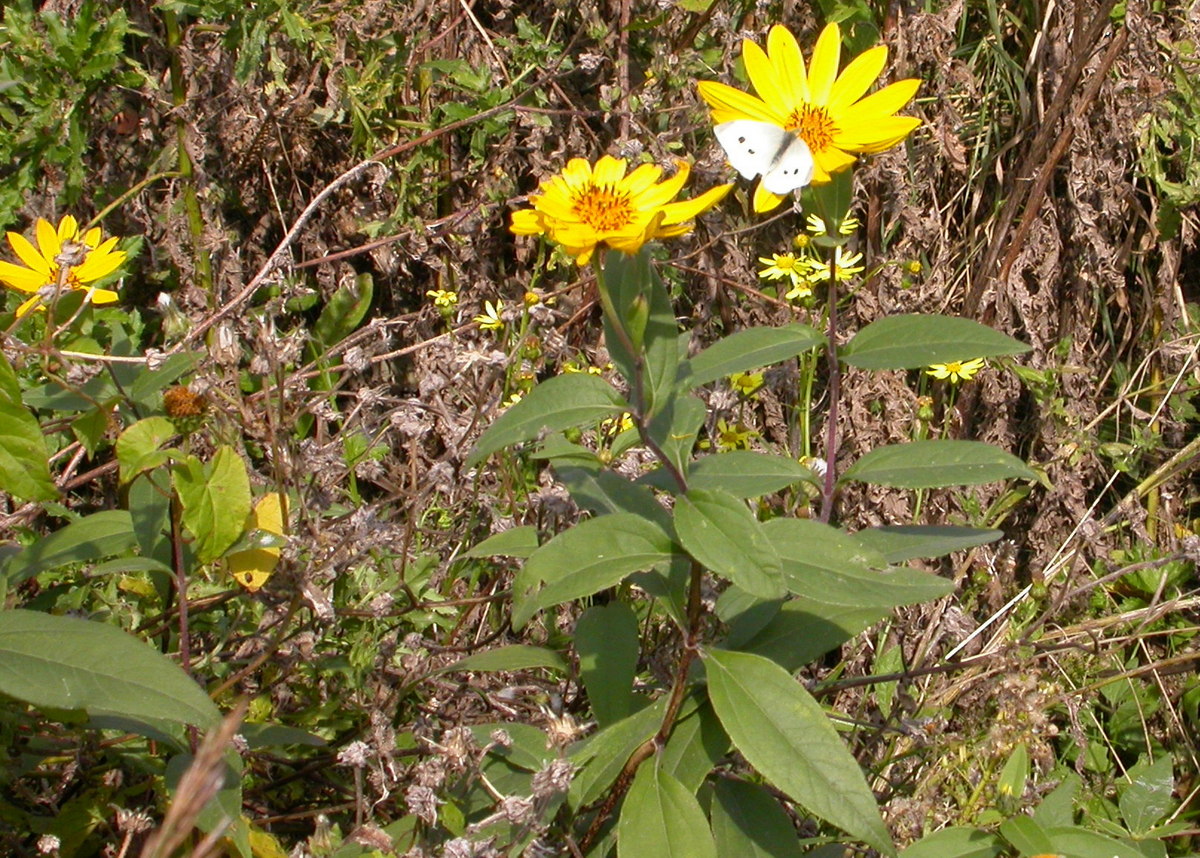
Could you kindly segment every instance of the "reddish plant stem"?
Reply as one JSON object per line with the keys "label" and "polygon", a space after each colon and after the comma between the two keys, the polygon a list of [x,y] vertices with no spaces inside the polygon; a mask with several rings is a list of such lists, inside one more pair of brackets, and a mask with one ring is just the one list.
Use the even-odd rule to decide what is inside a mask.
{"label": "reddish plant stem", "polygon": [[835,246],[830,252],[828,297],[827,356],[829,367],[829,380],[828,387],[829,403],[826,426],[825,458],[826,462],[822,494],[822,502],[819,519],[823,523],[829,524],[833,516],[836,492],[836,471],[835,467],[839,440],[837,431],[840,397],[840,366],[837,350],[838,318],[837,309],[837,255]]}

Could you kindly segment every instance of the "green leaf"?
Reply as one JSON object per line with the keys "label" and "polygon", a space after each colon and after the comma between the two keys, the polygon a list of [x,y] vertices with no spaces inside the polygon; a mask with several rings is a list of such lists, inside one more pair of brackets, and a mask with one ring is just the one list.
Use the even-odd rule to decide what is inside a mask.
{"label": "green leaf", "polygon": [[204,468],[193,456],[176,466],[173,473],[175,487],[180,499],[183,523],[194,538],[192,546],[200,563],[208,563],[219,557],[238,540],[245,528],[246,520],[252,508],[252,497],[244,462],[232,447],[222,445],[218,448],[210,464]]}
{"label": "green leaf", "polygon": [[580,508],[599,515],[615,513],[633,513],[666,527],[669,522],[669,515],[657,501],[650,489],[633,483],[611,470],[593,471],[589,469],[559,466],[558,471],[559,479],[569,492],[572,499]]}
{"label": "green leaf", "polygon": [[[219,829],[234,821],[240,821],[242,805],[242,763],[239,754],[231,751],[224,755],[223,783],[214,796],[200,811],[194,824],[205,833]],[[168,761],[164,774],[166,785],[172,796],[177,800],[182,798],[177,791],[181,779],[194,762],[193,756],[187,753],[174,756]],[[238,848],[243,858],[250,858],[248,834],[243,825],[240,838],[243,842]],[[237,829],[232,825],[226,831],[226,837],[237,846]]]}
{"label": "green leaf", "polygon": [[689,363],[690,373],[683,381],[684,389],[690,389],[738,373],[771,365],[796,356],[824,343],[826,339],[814,329],[804,324],[793,323],[777,327],[759,327],[740,331],[723,338],[694,356]]}
{"label": "green leaf", "polygon": [[37,707],[85,711],[93,715],[116,715],[138,720],[164,721],[207,729],[220,722],[220,713],[202,689],[175,664],[149,645],[115,627],[96,622],[17,609],[0,613],[0,691]]}
{"label": "green leaf", "polygon": [[[707,415],[707,405],[695,395],[678,395],[671,398],[666,407],[656,415],[647,430],[649,436],[662,450],[669,462],[683,474],[687,474],[692,451],[701,428]],[[674,493],[680,489],[673,479],[669,479],[665,489]]]}
{"label": "green leaf", "polygon": [[728,644],[743,651],[750,652],[766,657],[789,671],[794,671],[836,648],[891,613],[890,609],[875,607],[855,607],[830,605],[802,596],[796,596],[784,603],[764,624],[748,612],[732,620]]}
{"label": "green leaf", "polygon": [[841,481],[855,481],[907,489],[919,489],[981,484],[1013,478],[1036,480],[1038,476],[1019,459],[989,444],[965,440],[923,440],[879,447],[860,458],[842,476]]}
{"label": "green leaf", "polygon": [[640,650],[638,621],[632,610],[622,602],[615,601],[605,605],[591,606],[576,621],[574,643],[579,659],[579,670],[597,723],[602,726],[617,722],[633,713],[633,684]]}
{"label": "green leaf", "polygon": [[694,795],[686,790],[677,780],[657,766],[653,760],[649,760],[639,768],[622,808],[617,827],[617,858],[645,858],[652,855],[658,858],[717,858],[717,852],[705,815]]}
{"label": "green leaf", "polygon": [[1171,755],[1165,754],[1151,764],[1143,756],[1127,773],[1128,783],[1119,788],[1119,806],[1122,817],[1131,834],[1136,838],[1144,836],[1170,812],[1174,805],[1174,794],[1173,761]]}
{"label": "green leaf", "polygon": [[634,514],[620,513],[589,519],[551,539],[531,555],[514,582],[513,626],[519,629],[540,609],[590,595],[617,584],[628,575],[670,561],[674,554],[674,545],[669,535],[658,525]]}
{"label": "green leaf", "polygon": [[938,558],[959,550],[966,549],[993,542],[1003,537],[1004,531],[954,526],[942,526],[901,525],[869,528],[858,531],[853,535],[863,544],[879,552],[890,563],[897,563],[916,558]]}
{"label": "green leaf", "polygon": [[784,580],[789,591],[826,604],[853,607],[890,608],[927,601],[945,595],[953,590],[952,583],[935,575],[904,568],[879,571],[887,567],[884,557],[858,540],[856,534],[847,534],[831,526],[807,519],[781,519],[766,522],[762,529],[782,560]]}
{"label": "green leaf", "polygon": [[38,574],[71,564],[91,562],[130,551],[137,545],[130,514],[122,510],[97,512],[79,519],[58,530],[43,537],[13,557],[8,566],[9,584],[14,584]]}
{"label": "green leaf", "polygon": [[857,763],[819,705],[789,673],[766,658],[751,654],[711,649],[703,654],[712,705],[734,744],[750,764],[768,780],[809,811],[886,854],[896,854],[874,798]]}
{"label": "green leaf", "polygon": [[676,532],[681,546],[698,561],[717,574],[728,579],[747,592],[766,599],[777,598],[785,593],[780,571],[780,560],[758,521],[742,501],[726,493],[713,490],[690,490],[687,494],[677,498],[674,510]]}
{"label": "green leaf", "polygon": [[1113,838],[1075,826],[1065,826],[1045,829],[1044,833],[1050,844],[1050,848],[1044,851],[1051,853],[1060,853],[1069,858],[1145,858],[1145,854],[1134,846]]}
{"label": "green leaf", "polygon": [[312,329],[315,356],[320,357],[324,351],[340,342],[357,328],[369,310],[373,295],[373,277],[369,274],[358,274],[353,281],[344,283],[336,290],[322,310]]}
{"label": "green leaf", "polygon": [[841,351],[840,358],[850,365],[864,369],[914,369],[940,363],[1023,353],[1029,351],[1030,347],[1002,333],[969,319],[931,314],[911,314],[883,317],[861,329]]}
{"label": "green leaf", "polygon": [[202,356],[201,352],[181,352],[167,357],[158,368],[153,371],[146,370],[140,373],[129,387],[128,395],[131,402],[147,404],[150,397],[175,382],[198,365]]}
{"label": "green leaf", "polygon": [[751,451],[735,450],[708,455],[696,461],[690,470],[688,482],[691,489],[718,489],[739,498],[753,498],[775,492],[801,481],[817,483],[814,473],[796,461],[785,456],[767,454]]}
{"label": "green leaf", "polygon": [[797,835],[791,820],[776,798],[759,786],[738,780],[720,779],[715,788],[712,810],[712,830],[716,841],[718,858],[797,858],[801,855]]}
{"label": "green leaf", "polygon": [[569,802],[571,807],[578,809],[592,803],[613,783],[634,751],[658,732],[668,698],[664,695],[658,701],[617,723],[602,729],[574,747],[569,756],[572,762],[581,767],[572,781],[569,790]]}
{"label": "green leaf", "polygon": [[979,829],[957,827],[943,829],[925,837],[908,847],[900,853],[900,858],[997,858],[1005,852],[1006,848],[1003,841],[995,835]]}
{"label": "green leaf", "polygon": [[693,697],[686,701],[674,726],[666,746],[661,755],[661,766],[694,794],[701,786],[707,776],[727,754],[730,748],[730,740],[705,695],[704,703],[695,707]]}
{"label": "green leaf", "polygon": [[481,542],[462,555],[463,558],[471,558],[501,556],[521,558],[528,558],[538,547],[538,532],[535,526],[517,526],[491,536]]}
{"label": "green leaf", "polygon": [[[605,342],[614,363],[634,390],[634,374],[640,372],[645,400],[644,413],[652,416],[660,410],[674,387],[680,358],[678,325],[670,298],[661,280],[651,266],[649,251],[644,248],[632,256],[613,250],[607,253],[604,264],[604,285],[609,291],[614,308],[621,319],[612,319],[607,311],[604,316]],[[616,331],[617,324],[637,349],[638,355],[630,354],[623,339]]]}
{"label": "green leaf", "polygon": [[570,670],[563,657],[556,651],[539,647],[526,645],[510,645],[472,655],[439,669],[437,672],[462,671],[488,672],[495,671],[513,671],[534,668],[547,668],[565,674]]}
{"label": "green leaf", "polygon": [[1053,851],[1051,842],[1048,835],[1039,824],[1030,817],[1022,815],[1018,815],[1005,820],[999,827],[999,833],[1023,855],[1044,854]]}
{"label": "green leaf", "polygon": [[53,481],[48,464],[49,455],[42,429],[31,412],[19,402],[0,399],[0,490],[22,500],[35,501],[49,501],[58,497],[58,491]]}
{"label": "green leaf", "polygon": [[119,436],[116,443],[116,451],[120,472],[120,480],[122,484],[128,483],[140,474],[166,463],[176,451],[164,449],[167,443],[177,436],[178,432],[171,420],[165,417],[153,416],[136,422],[123,431]]}
{"label": "green leaf", "polygon": [[526,396],[499,416],[484,432],[465,463],[469,467],[477,465],[493,452],[514,444],[535,439],[542,431],[556,431],[599,421],[628,411],[628,406],[620,395],[609,383],[598,377],[582,373],[559,375],[539,384]]}

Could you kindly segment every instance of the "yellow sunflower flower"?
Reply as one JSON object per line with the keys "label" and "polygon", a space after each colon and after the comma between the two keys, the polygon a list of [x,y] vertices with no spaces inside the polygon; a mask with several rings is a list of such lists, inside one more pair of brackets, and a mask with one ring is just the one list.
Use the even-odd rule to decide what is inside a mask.
{"label": "yellow sunflower flower", "polygon": [[953,361],[942,364],[932,364],[925,373],[941,380],[949,379],[952,384],[961,381],[970,381],[986,363],[983,358],[977,358],[972,360],[962,361]]}
{"label": "yellow sunflower flower", "polygon": [[[746,71],[757,97],[720,83],[708,81],[698,83],[700,94],[710,106],[716,124],[746,119],[778,126],[798,135],[807,144],[814,162],[812,183],[828,183],[831,174],[848,168],[856,161],[856,153],[881,152],[903,141],[920,123],[919,119],[893,115],[912,99],[921,83],[918,79],[902,80],[864,97],[886,66],[887,47],[880,45],[863,52],[838,74],[841,45],[840,29],[832,22],[820,34],[807,67],[795,37],[784,27],[776,24],[768,34],[766,51],[747,39],[742,46]],[[754,210],[761,212],[777,207],[784,198],[763,189],[761,181],[754,198]]]}
{"label": "yellow sunflower flower", "polygon": [[116,292],[88,285],[114,272],[125,260],[126,252],[114,249],[119,239],[113,236],[103,242],[101,230],[97,227],[81,233],[76,218],[66,214],[56,228],[44,219],[39,218],[35,226],[36,247],[19,233],[7,232],[9,244],[24,266],[0,260],[0,283],[32,296],[15,311],[18,318],[33,310],[41,310],[55,295],[58,290],[87,290],[86,300],[99,304],[115,302],[119,297]]}
{"label": "yellow sunflower flower", "polygon": [[662,169],[645,163],[627,175],[627,161],[603,155],[594,166],[582,158],[571,159],[561,173],[540,184],[540,192],[529,196],[533,208],[514,212],[510,231],[518,235],[544,235],[560,245],[581,265],[587,264],[597,248],[602,245],[627,253],[635,253],[649,240],[681,235],[691,231],[693,219],[719,202],[733,188],[731,184],[716,187],[690,200],[672,202],[687,180],[691,168],[683,161],[677,162],[677,172],[671,179],[658,184]]}

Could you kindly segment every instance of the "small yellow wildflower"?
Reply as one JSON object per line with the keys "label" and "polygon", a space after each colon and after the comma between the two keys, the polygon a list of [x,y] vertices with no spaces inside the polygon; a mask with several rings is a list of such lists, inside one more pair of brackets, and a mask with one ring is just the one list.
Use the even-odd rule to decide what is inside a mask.
{"label": "small yellow wildflower", "polygon": [[41,310],[53,299],[58,291],[86,290],[85,301],[97,304],[111,303],[119,300],[116,292],[89,285],[115,272],[125,260],[126,252],[114,249],[119,239],[113,236],[104,241],[99,226],[82,233],[74,216],[65,215],[56,227],[40,217],[35,226],[37,248],[23,236],[14,232],[7,232],[9,244],[24,266],[0,260],[0,283],[32,296],[15,311],[18,319],[33,310]]}
{"label": "small yellow wildflower", "polygon": [[923,270],[922,263],[918,260],[911,260],[904,264],[905,270],[910,274],[915,276],[921,274]]}
{"label": "small yellow wildflower", "polygon": [[953,361],[942,364],[932,364],[926,372],[930,375],[941,380],[949,379],[950,383],[957,383],[961,380],[968,381],[972,379],[985,364],[984,358],[977,358],[965,361]]}
{"label": "small yellow wildflower", "polygon": [[716,429],[716,442],[719,449],[726,451],[748,449],[752,439],[760,434],[741,423],[728,424],[723,418],[717,420]]}
{"label": "small yellow wildflower", "polygon": [[794,285],[783,297],[787,300],[798,300],[810,297],[813,294],[812,285],[807,279]]}
{"label": "small yellow wildflower", "polygon": [[511,407],[519,402],[523,399],[523,393],[519,392],[514,392],[501,404],[501,408],[506,409]]}
{"label": "small yellow wildflower", "polygon": [[629,412],[625,412],[618,418],[607,418],[600,423],[600,429],[601,433],[607,436],[615,436],[630,429],[634,428],[633,418]]}
{"label": "small yellow wildflower", "polygon": [[[827,234],[827,227],[823,219],[815,214],[809,214],[806,220],[807,229],[814,235],[819,236],[823,236]],[[838,231],[840,235],[847,236],[853,234],[861,225],[860,221],[853,215],[849,215],[838,225]]]}
{"label": "small yellow wildflower", "polygon": [[[835,261],[838,281],[848,281],[865,269],[861,264],[863,257],[861,253],[845,253],[843,247],[838,246],[835,251]],[[815,282],[828,281],[830,277],[830,268],[828,263],[814,259],[811,263],[811,273],[808,280]]]}
{"label": "small yellow wildflower", "polygon": [[743,396],[748,398],[754,396],[764,383],[764,376],[762,372],[753,373],[749,372],[742,372],[730,376],[729,380],[732,388]]}
{"label": "small yellow wildflower", "polygon": [[767,267],[760,270],[759,275],[760,279],[769,280],[790,279],[794,286],[805,281],[810,263],[808,259],[791,253],[784,254],[775,254],[770,257],[760,257],[758,261]]}
{"label": "small yellow wildflower", "polygon": [[535,290],[529,290],[524,293],[523,300],[524,306],[527,308],[531,308],[542,302],[542,297]]}
{"label": "small yellow wildflower", "polygon": [[504,326],[504,322],[502,318],[503,302],[498,298],[494,304],[490,301],[485,301],[485,311],[472,319],[478,324],[481,330],[501,330]]}
{"label": "small yellow wildflower", "polygon": [[810,246],[812,242],[811,237],[807,234],[802,232],[796,235],[793,240],[793,245],[798,249],[803,249]]}
{"label": "small yellow wildflower", "polygon": [[425,295],[433,299],[434,306],[440,309],[447,310],[453,309],[458,304],[458,295],[456,292],[442,289],[428,290]]}
{"label": "small yellow wildflower", "polygon": [[678,161],[676,175],[659,184],[662,168],[644,163],[626,176],[627,161],[603,155],[594,166],[582,158],[571,159],[561,173],[541,183],[539,192],[528,196],[533,208],[514,212],[510,229],[516,235],[545,235],[558,244],[581,265],[587,264],[598,247],[606,246],[628,254],[636,253],[645,243],[653,239],[683,235],[691,231],[694,219],[720,201],[733,186],[728,184],[715,187],[689,200],[670,202],[682,189],[691,171],[687,162]]}

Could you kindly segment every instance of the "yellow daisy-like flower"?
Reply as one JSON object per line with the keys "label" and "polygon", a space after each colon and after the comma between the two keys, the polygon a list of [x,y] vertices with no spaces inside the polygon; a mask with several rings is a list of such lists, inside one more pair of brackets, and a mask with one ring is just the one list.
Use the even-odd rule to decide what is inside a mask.
{"label": "yellow daisy-like flower", "polygon": [[[861,264],[863,257],[861,253],[843,253],[843,247],[838,246],[835,251],[835,261],[838,281],[847,281],[865,269]],[[813,282],[829,281],[830,277],[830,267],[828,263],[813,259],[810,264],[811,270],[809,280]]]}
{"label": "yellow daisy-like flower", "polygon": [[427,291],[426,296],[432,298],[435,307],[448,310],[454,308],[458,302],[458,296],[457,292],[441,289]]}
{"label": "yellow daisy-like flower", "polygon": [[716,424],[715,439],[719,449],[725,451],[749,449],[751,441],[760,434],[739,422],[729,424],[723,419],[719,419]]}
{"label": "yellow daisy-like flower", "polygon": [[112,237],[102,241],[101,229],[96,227],[81,233],[76,219],[69,214],[61,219],[57,229],[47,220],[39,218],[35,227],[36,247],[23,236],[14,232],[7,232],[9,244],[24,266],[0,260],[0,282],[14,289],[32,295],[15,311],[18,318],[33,310],[39,310],[52,300],[58,290],[87,290],[86,300],[99,304],[115,302],[119,297],[116,292],[88,285],[113,273],[125,260],[126,252],[114,249],[119,239]]}
{"label": "yellow daisy-like flower", "polygon": [[504,326],[504,322],[502,317],[503,303],[499,298],[495,303],[489,301],[485,301],[485,309],[483,313],[476,315],[473,319],[479,326],[483,330],[501,330]]}
{"label": "yellow daisy-like flower", "polygon": [[562,173],[542,182],[539,192],[528,197],[534,208],[514,212],[510,231],[518,235],[544,235],[560,245],[581,265],[587,264],[598,247],[605,246],[627,253],[635,253],[649,240],[681,235],[691,231],[693,219],[719,202],[732,187],[731,183],[716,187],[690,200],[672,202],[687,180],[691,169],[685,162],[677,161],[677,173],[669,180],[659,183],[663,169],[646,163],[627,174],[627,161],[603,155],[594,166],[580,157],[570,160]]}
{"label": "yellow daisy-like flower", "polygon": [[759,270],[759,278],[766,280],[790,279],[794,286],[806,280],[811,261],[804,257],[798,257],[790,252],[783,254],[774,254],[770,257],[760,257],[758,261],[767,267]]}
{"label": "yellow daisy-like flower", "polygon": [[[841,38],[837,23],[831,23],[821,32],[807,67],[795,37],[784,27],[776,24],[768,33],[766,51],[750,40],[743,41],[743,58],[746,71],[757,97],[718,82],[699,82],[699,93],[712,109],[713,121],[718,124],[740,119],[774,124],[796,134],[806,142],[814,161],[812,183],[828,183],[831,174],[851,167],[858,153],[876,153],[901,143],[920,123],[920,119],[893,115],[912,99],[921,83],[918,79],[901,80],[863,97],[882,72],[887,60],[887,46],[876,46],[859,55],[839,73]],[[761,183],[755,193],[754,208],[760,212],[775,208],[784,198],[763,189]]]}
{"label": "yellow daisy-like flower", "polygon": [[951,383],[971,380],[985,364],[984,358],[977,358],[972,360],[962,361],[953,361],[942,364],[932,364],[926,372],[930,375],[941,380],[949,379]]}
{"label": "yellow daisy-like flower", "polygon": [[[827,228],[823,218],[815,214],[809,214],[806,221],[808,230],[814,235],[823,236],[827,234]],[[861,225],[860,221],[852,215],[849,215],[839,224],[838,231],[842,236],[848,236],[854,233]]]}
{"label": "yellow daisy-like flower", "polygon": [[748,398],[754,396],[764,383],[764,374],[761,372],[742,372],[732,375],[729,379],[731,387],[743,396]]}

